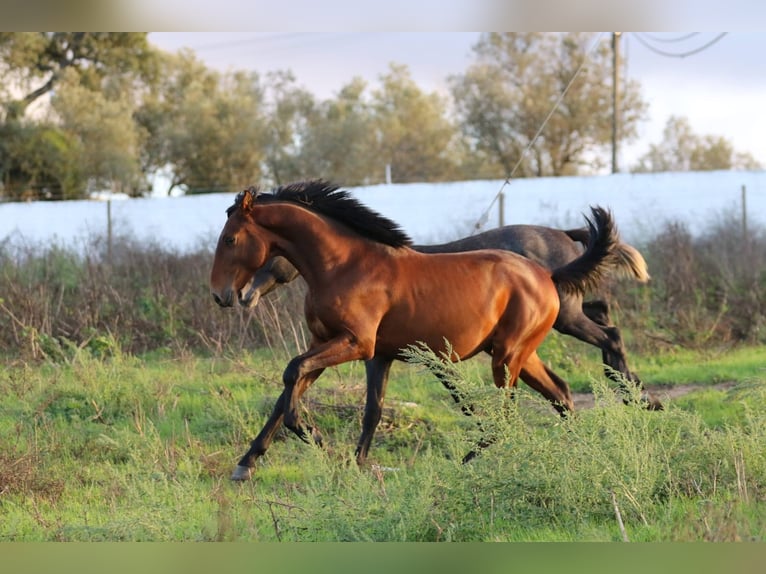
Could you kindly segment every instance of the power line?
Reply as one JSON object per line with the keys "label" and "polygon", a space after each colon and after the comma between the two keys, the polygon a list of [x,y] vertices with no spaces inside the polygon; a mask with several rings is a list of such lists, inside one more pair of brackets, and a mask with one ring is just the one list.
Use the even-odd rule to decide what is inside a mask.
{"label": "power line", "polygon": [[668,57],[684,58],[698,53],[710,47],[727,35],[727,31],[720,34],[705,44],[697,48],[684,52],[671,52],[654,47],[639,33],[634,33],[631,34],[646,48],[660,55]]}
{"label": "power line", "polygon": [[674,43],[684,41],[689,39],[699,34],[699,32],[692,32],[684,35],[672,38],[666,38],[653,35],[654,34],[644,33],[644,36],[648,38],[653,41],[663,43]]}
{"label": "power line", "polygon": [[562,92],[535,134],[521,154],[517,162],[497,193],[493,199],[475,224],[475,232],[485,223],[493,206],[502,195],[504,188],[511,183],[510,181],[521,164],[525,156],[532,147],[553,115],[560,105],[569,90],[587,63],[592,53],[602,37],[603,33],[599,33],[591,46],[586,53],[580,65],[573,75],[569,82]]}

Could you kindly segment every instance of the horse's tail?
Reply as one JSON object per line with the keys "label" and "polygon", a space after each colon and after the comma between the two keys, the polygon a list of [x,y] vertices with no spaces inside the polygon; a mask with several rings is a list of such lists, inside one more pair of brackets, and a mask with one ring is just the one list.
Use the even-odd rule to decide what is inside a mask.
{"label": "horse's tail", "polygon": [[[619,273],[628,278],[632,278],[641,283],[645,283],[649,281],[650,277],[647,264],[641,253],[634,247],[626,243],[619,241],[616,246],[614,253],[614,266]],[[563,231],[574,241],[587,245],[589,240],[590,234],[589,229],[585,228],[577,228]]]}
{"label": "horse's tail", "polygon": [[617,265],[622,256],[618,254],[620,242],[614,221],[610,212],[602,207],[591,207],[592,219],[586,217],[588,236],[585,250],[582,255],[567,264],[552,271],[552,279],[557,286],[567,292],[582,293],[594,289],[608,272],[610,267]]}

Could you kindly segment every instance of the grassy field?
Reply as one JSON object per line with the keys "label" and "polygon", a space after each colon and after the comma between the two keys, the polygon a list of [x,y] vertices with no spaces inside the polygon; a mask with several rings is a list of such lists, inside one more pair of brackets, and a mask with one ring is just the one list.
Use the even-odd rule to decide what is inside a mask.
{"label": "grassy field", "polygon": [[[281,373],[285,360],[265,351],[243,357],[154,356],[138,358],[115,351],[96,355],[81,349],[61,361],[36,364],[6,361],[0,372],[0,541],[609,541],[766,540],[766,382],[761,349],[745,348],[716,354],[687,352],[631,359],[647,384],[699,383],[703,389],[672,401],[662,413],[623,405],[602,379],[597,359],[553,336],[540,353],[579,391],[593,391],[597,405],[565,421],[526,389],[510,404],[490,383],[485,361],[473,360],[457,366],[457,382],[478,407],[476,418],[464,417],[443,388],[424,370],[428,357],[418,357],[419,365],[395,364],[382,420],[370,456],[375,466],[358,469],[351,456],[360,428],[364,372],[361,363],[328,370],[303,399],[306,414],[322,431],[328,444],[325,450],[309,446],[281,431],[250,482],[236,485],[227,480],[235,463],[260,428],[281,389]],[[477,419],[497,442],[469,465],[460,465],[461,458],[478,437]],[[736,383],[725,392],[710,385],[721,381]]]}

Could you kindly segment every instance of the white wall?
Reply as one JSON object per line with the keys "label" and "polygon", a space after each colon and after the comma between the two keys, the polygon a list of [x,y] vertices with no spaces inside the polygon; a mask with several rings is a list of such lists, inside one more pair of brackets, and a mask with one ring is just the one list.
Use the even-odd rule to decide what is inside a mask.
{"label": "white wall", "polygon": [[[470,234],[501,188],[505,195],[505,224],[526,223],[568,227],[581,225],[590,205],[598,204],[612,209],[621,233],[626,240],[635,242],[649,236],[669,220],[683,220],[693,233],[698,233],[725,210],[741,213],[742,185],[746,186],[747,216],[751,223],[766,226],[766,172],[720,172],[707,172],[647,174],[624,174],[584,177],[518,179],[503,187],[503,180],[460,182],[437,184],[397,184],[352,188],[352,192],[366,204],[397,222],[419,243],[441,242]],[[115,234],[131,233],[141,240],[150,240],[178,250],[192,249],[204,242],[214,242],[225,220],[225,210],[233,203],[234,193],[168,198],[136,199],[110,202]],[[0,239],[33,243],[56,241],[67,244],[76,243],[93,234],[106,234],[107,204],[103,201],[0,203]],[[495,202],[482,229],[494,228],[498,221],[498,206]]]}

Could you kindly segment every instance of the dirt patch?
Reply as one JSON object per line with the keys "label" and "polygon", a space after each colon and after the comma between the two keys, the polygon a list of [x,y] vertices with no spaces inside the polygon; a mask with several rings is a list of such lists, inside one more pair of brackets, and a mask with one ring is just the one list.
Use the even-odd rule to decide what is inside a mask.
{"label": "dirt patch", "polygon": [[[664,404],[674,399],[696,391],[709,390],[720,390],[725,391],[730,389],[736,385],[736,382],[731,381],[714,384],[688,384],[669,386],[654,386],[646,385],[645,389]],[[595,405],[593,393],[573,393],[573,397],[575,405],[575,410],[579,410],[591,408]]]}

